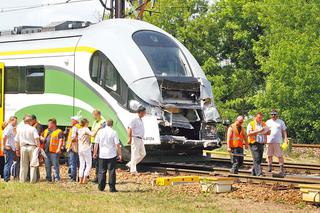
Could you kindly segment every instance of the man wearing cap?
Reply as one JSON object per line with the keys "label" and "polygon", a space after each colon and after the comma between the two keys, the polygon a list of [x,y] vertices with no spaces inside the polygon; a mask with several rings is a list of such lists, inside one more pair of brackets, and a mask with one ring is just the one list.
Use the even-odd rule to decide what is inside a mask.
{"label": "man wearing cap", "polygon": [[238,172],[240,166],[241,167],[243,163],[244,155],[243,144],[247,150],[248,148],[247,136],[244,129],[242,125],[244,121],[244,117],[242,116],[238,116],[235,122],[228,128],[227,139],[227,146],[228,152],[230,152],[232,168],[231,167],[230,173],[235,174],[239,173]]}
{"label": "man wearing cap", "polygon": [[77,180],[77,172],[78,154],[78,150],[77,135],[77,131],[81,126],[80,127],[79,122],[80,118],[77,116],[73,116],[72,118],[71,116],[71,125],[72,125],[69,131],[67,140],[66,147],[68,154],[68,164],[69,168],[68,171],[69,175],[69,179],[74,182],[78,181]]}
{"label": "man wearing cap", "polygon": [[142,119],[145,116],[146,112],[146,108],[142,106],[139,106],[137,112],[138,116],[132,120],[128,127],[128,142],[131,146],[131,160],[127,163],[126,167],[130,168],[130,173],[134,175],[138,175],[136,165],[140,162],[141,162],[146,155],[146,152],[145,147],[143,142],[144,130],[144,125]]}
{"label": "man wearing cap", "polygon": [[276,156],[279,160],[280,170],[280,174],[284,174],[284,163],[283,154],[280,145],[284,138],[284,142],[288,144],[288,140],[286,128],[287,130],[287,128],[283,120],[279,119],[277,110],[273,109],[270,114],[271,114],[271,119],[269,119],[266,123],[266,124],[269,128],[271,132],[270,133],[267,137],[268,151],[267,150],[268,160],[268,172],[272,172],[272,166],[273,156]]}

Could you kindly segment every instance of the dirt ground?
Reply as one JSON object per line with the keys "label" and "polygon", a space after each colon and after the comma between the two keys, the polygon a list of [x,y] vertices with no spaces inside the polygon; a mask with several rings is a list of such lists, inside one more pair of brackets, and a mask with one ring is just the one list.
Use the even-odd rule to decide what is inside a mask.
{"label": "dirt ground", "polygon": [[[241,212],[245,213],[294,212],[320,212],[320,208],[313,206],[302,201],[302,196],[299,190],[293,189],[279,190],[278,187],[260,184],[238,183],[233,183],[233,189],[231,192],[218,194],[201,192],[201,187],[199,183],[169,186],[156,186],[153,184],[156,178],[163,174],[147,172],[142,173],[138,176],[133,176],[127,172],[120,169],[117,170],[117,183],[116,187],[119,192],[114,194],[109,193],[107,186],[105,192],[98,191],[97,184],[90,182],[86,185],[81,185],[67,180],[67,166],[61,166],[61,175],[62,181],[59,183],[46,183],[45,178],[43,165],[40,169],[41,175],[40,183],[32,184],[19,184],[18,181],[11,181],[8,183],[0,182],[0,209],[5,209],[9,212],[105,212],[113,208],[115,212],[148,212],[167,212],[214,212]],[[52,201],[53,196],[59,205],[55,205]],[[90,176],[94,177],[94,172],[92,169]]]}
{"label": "dirt ground", "polygon": [[[183,194],[197,196],[206,196],[210,202],[215,202],[218,208],[228,212],[251,212],[255,213],[259,212],[320,212],[320,209],[312,205],[309,205],[302,201],[302,195],[300,191],[296,189],[280,190],[276,190],[276,187],[265,185],[241,183],[237,183],[233,185],[233,192],[217,194],[204,194],[201,190],[201,186],[198,184],[178,185],[172,186],[151,186],[155,192],[160,193],[167,188],[171,188],[174,194]],[[130,182],[134,182],[149,186],[150,184],[158,175],[152,174],[144,174],[138,177],[132,177],[125,172],[119,171],[118,175],[120,183]],[[199,208],[201,208],[200,204]]]}

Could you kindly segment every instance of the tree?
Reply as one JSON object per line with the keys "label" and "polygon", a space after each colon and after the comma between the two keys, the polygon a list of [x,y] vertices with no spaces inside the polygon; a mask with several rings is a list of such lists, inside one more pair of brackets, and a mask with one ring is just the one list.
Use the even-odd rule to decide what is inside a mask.
{"label": "tree", "polygon": [[262,71],[266,76],[266,87],[258,92],[253,100],[257,108],[261,108],[265,110],[272,108],[276,108],[280,110],[282,116],[287,123],[290,137],[297,139],[300,142],[320,142],[320,86],[319,82],[320,78],[320,40],[319,19],[320,7],[316,4],[298,0],[285,1],[279,0],[270,0],[261,2],[259,17],[266,32],[256,44],[255,51]]}

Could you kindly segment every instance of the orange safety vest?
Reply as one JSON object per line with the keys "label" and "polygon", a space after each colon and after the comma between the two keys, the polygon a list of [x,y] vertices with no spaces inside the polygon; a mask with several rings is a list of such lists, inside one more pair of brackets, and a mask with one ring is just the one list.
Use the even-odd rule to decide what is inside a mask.
{"label": "orange safety vest", "polygon": [[229,131],[231,131],[230,135],[228,135],[229,139],[229,147],[232,148],[243,148],[243,140],[245,140],[246,135],[243,127],[241,127],[241,129],[240,134],[237,127],[235,124],[233,124],[229,127]]}
{"label": "orange safety vest", "polygon": [[[248,142],[249,144],[253,144],[255,142],[256,136],[252,135],[253,136],[248,136]],[[254,120],[250,122],[252,129],[253,132],[255,129],[255,120]],[[263,128],[267,126],[266,125],[265,122],[262,122],[262,126]]]}
{"label": "orange safety vest", "polygon": [[[62,131],[63,130],[57,129],[53,131],[50,136],[50,139],[49,152],[54,153],[56,153],[59,146],[59,140],[60,142],[59,135]],[[48,135],[48,131],[50,130],[46,129],[43,134],[44,134],[44,138],[46,139]]]}
{"label": "orange safety vest", "polygon": [[4,147],[2,138],[1,136],[0,145],[0,157],[3,157],[4,155]]}
{"label": "orange safety vest", "polygon": [[[69,149],[71,145],[72,141],[72,131],[73,127],[71,127],[68,134],[66,146],[66,149]],[[75,126],[77,129],[81,128],[80,124],[76,124]]]}

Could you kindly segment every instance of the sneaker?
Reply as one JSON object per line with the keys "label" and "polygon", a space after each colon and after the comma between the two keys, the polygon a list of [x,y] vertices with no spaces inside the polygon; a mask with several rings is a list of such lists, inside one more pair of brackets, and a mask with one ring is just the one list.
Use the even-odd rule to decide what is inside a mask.
{"label": "sneaker", "polygon": [[115,189],[110,189],[109,191],[112,193],[114,193],[119,192]]}

